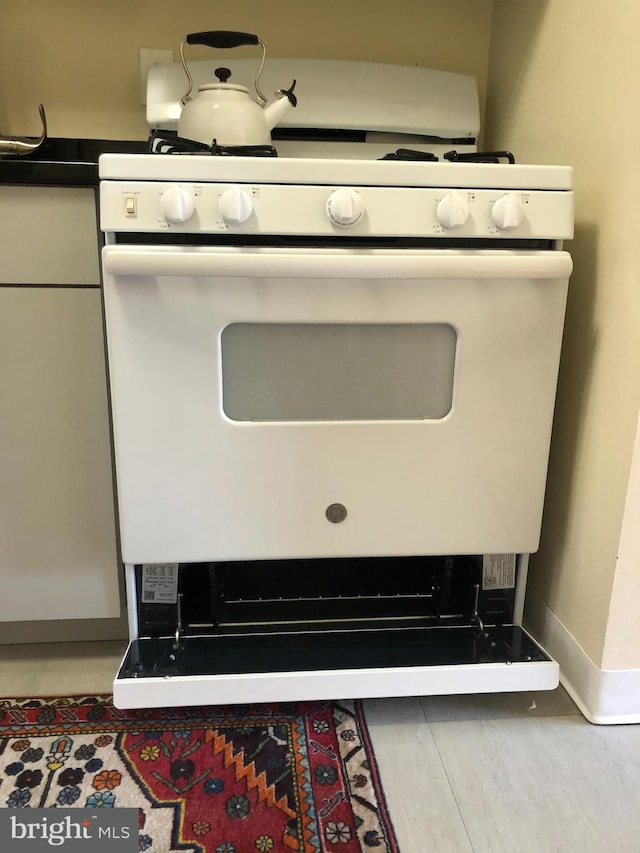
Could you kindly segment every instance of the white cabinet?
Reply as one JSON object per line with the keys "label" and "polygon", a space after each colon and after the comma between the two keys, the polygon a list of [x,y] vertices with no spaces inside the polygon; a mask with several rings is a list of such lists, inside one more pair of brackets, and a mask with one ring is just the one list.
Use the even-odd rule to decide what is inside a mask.
{"label": "white cabinet", "polygon": [[112,618],[121,616],[101,306],[99,282],[94,195],[91,189],[63,188],[0,187],[0,472],[0,622]]}

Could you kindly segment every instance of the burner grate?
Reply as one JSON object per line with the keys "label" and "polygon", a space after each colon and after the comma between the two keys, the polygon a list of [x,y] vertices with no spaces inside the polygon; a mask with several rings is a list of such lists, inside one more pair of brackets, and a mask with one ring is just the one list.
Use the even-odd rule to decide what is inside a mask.
{"label": "burner grate", "polygon": [[381,160],[391,160],[414,161],[430,161],[428,162],[438,161],[439,158],[434,153],[410,149],[399,148],[394,152],[389,153],[378,159]]}
{"label": "burner grate", "polygon": [[[229,146],[219,145],[214,138],[210,145],[178,136],[175,132],[167,131],[153,130],[148,138],[147,153],[190,155],[197,155],[255,157],[278,157],[277,149],[272,145],[239,145]],[[515,164],[514,155],[508,151],[483,151],[471,152],[452,150],[443,155],[444,160],[455,163],[499,163],[503,161],[509,164]],[[440,158],[432,152],[406,148],[399,148],[378,158],[383,161],[432,162],[437,162]]]}
{"label": "burner grate", "polygon": [[[491,163],[499,163],[503,160],[510,164],[515,164],[515,159],[512,153],[507,151],[458,152],[457,150],[450,150],[443,155],[444,159],[450,162]],[[400,148],[385,155],[379,160],[414,161],[425,161],[430,162],[439,161],[439,157],[432,153],[413,149]]]}
{"label": "burner grate", "polygon": [[153,130],[148,138],[147,153],[187,155],[238,156],[258,156],[273,157],[277,156],[277,151],[274,146],[268,145],[224,146],[218,144],[216,140],[212,140],[211,145],[183,138],[169,132],[164,132]]}
{"label": "burner grate", "polygon": [[468,152],[460,152],[453,150],[444,154],[444,158],[451,162],[491,163],[498,163],[503,160],[510,164],[515,164],[515,157],[510,151],[490,151]]}

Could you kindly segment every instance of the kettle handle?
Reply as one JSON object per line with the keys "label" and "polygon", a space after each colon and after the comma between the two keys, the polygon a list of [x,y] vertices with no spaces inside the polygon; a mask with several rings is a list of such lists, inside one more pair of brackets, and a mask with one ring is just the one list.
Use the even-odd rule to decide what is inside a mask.
{"label": "kettle handle", "polygon": [[261,45],[262,53],[260,64],[254,84],[258,98],[258,103],[263,107],[267,100],[260,88],[259,83],[266,56],[266,47],[258,36],[246,33],[231,31],[206,31],[197,33],[188,34],[182,43],[180,49],[181,62],[189,83],[187,91],[181,99],[183,105],[191,99],[191,93],[193,86],[193,80],[184,56],[184,44],[209,46],[215,48],[231,48],[243,45]]}
{"label": "kettle handle", "polygon": [[237,47],[244,45],[255,45],[259,44],[259,38],[255,35],[241,32],[229,31],[207,31],[205,32],[193,33],[186,36],[186,42],[191,45],[202,45],[214,48],[226,49]]}

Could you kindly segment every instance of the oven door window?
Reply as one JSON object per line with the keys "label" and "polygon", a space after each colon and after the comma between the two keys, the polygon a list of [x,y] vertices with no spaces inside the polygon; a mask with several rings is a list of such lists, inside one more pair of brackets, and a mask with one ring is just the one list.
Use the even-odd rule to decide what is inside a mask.
{"label": "oven door window", "polygon": [[221,334],[222,404],[226,417],[236,421],[322,421],[443,419],[452,408],[457,333],[451,325],[442,323],[420,324],[375,324],[236,323],[226,326]]}

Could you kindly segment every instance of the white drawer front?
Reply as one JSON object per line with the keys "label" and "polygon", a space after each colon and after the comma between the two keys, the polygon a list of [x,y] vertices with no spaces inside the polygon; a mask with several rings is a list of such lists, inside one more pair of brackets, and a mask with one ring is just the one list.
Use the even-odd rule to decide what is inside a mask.
{"label": "white drawer front", "polygon": [[0,284],[45,284],[96,285],[100,283],[95,197],[94,190],[87,188],[12,186],[0,186]]}

